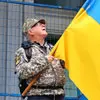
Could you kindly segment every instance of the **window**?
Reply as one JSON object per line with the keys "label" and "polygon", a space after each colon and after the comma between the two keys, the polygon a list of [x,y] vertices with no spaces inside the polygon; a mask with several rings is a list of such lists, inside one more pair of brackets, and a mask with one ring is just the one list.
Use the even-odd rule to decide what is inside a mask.
{"label": "window", "polygon": [[65,7],[76,8],[80,8],[86,0],[34,0],[34,3],[45,4],[51,5],[55,5]]}
{"label": "window", "polygon": [[49,34],[47,38],[45,39],[49,42],[48,43],[54,44],[53,45],[58,41],[61,36],[62,35],[55,34],[51,35],[53,34]]}
{"label": "window", "polygon": [[56,0],[34,0],[34,3],[46,4],[51,5],[57,5],[56,2]]}

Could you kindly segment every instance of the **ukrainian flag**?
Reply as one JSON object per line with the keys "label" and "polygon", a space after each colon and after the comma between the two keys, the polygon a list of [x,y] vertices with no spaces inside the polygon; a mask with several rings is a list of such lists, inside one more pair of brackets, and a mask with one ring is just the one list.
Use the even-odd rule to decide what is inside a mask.
{"label": "ukrainian flag", "polygon": [[69,73],[69,75],[71,79],[81,91],[88,99],[89,100],[100,100],[100,0],[87,0],[73,20],[66,30],[64,32],[61,37],[56,44],[52,50],[50,54],[65,61],[66,68],[68,69]]}

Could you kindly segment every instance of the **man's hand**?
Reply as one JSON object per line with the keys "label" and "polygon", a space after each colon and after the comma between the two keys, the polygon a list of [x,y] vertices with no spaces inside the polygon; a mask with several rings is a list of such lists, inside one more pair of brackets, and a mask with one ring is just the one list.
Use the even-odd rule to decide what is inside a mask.
{"label": "man's hand", "polygon": [[54,57],[50,55],[47,55],[46,57],[50,63],[51,62],[54,60]]}

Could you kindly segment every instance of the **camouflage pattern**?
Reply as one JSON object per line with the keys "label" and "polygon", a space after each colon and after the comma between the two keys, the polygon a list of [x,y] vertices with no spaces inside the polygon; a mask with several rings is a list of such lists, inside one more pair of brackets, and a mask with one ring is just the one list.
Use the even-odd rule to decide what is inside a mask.
{"label": "camouflage pattern", "polygon": [[32,25],[33,27],[36,23],[41,22],[39,23],[44,23],[45,25],[45,20],[43,19],[38,20],[33,18],[30,18],[26,19],[26,20],[23,25],[23,32],[26,33],[27,33],[27,32],[31,27],[32,29]]}
{"label": "camouflage pattern", "polygon": [[27,79],[27,83],[29,83],[32,79],[33,76],[37,74],[43,70],[44,70],[40,77],[34,85],[35,86],[37,87],[35,88],[32,87],[28,93],[27,94],[28,96],[35,95],[64,95],[64,89],[62,88],[57,88],[55,89],[51,88],[53,89],[45,88],[43,89],[39,88],[39,86],[46,87],[50,86],[55,87],[59,86],[63,87],[65,83],[64,67],[63,69],[62,65],[61,67],[60,60],[56,59],[50,63],[48,61],[46,57],[49,54],[50,50],[50,46],[46,43],[45,42],[44,46],[40,46],[38,43],[34,43],[32,46],[32,57],[29,63],[28,60],[25,54],[25,52],[23,48],[19,48],[16,52],[15,55],[16,55],[15,57],[16,71],[18,75],[21,79]]}

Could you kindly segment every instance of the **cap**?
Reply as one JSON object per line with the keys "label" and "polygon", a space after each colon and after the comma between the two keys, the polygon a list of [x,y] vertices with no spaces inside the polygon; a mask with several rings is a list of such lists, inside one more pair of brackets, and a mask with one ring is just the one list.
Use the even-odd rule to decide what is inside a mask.
{"label": "cap", "polygon": [[28,18],[28,20],[27,18],[25,22],[24,22],[22,31],[25,33],[27,33],[30,28],[33,28],[31,27],[38,23],[42,23],[45,24],[46,23],[44,19],[38,19],[40,20],[32,18]]}

